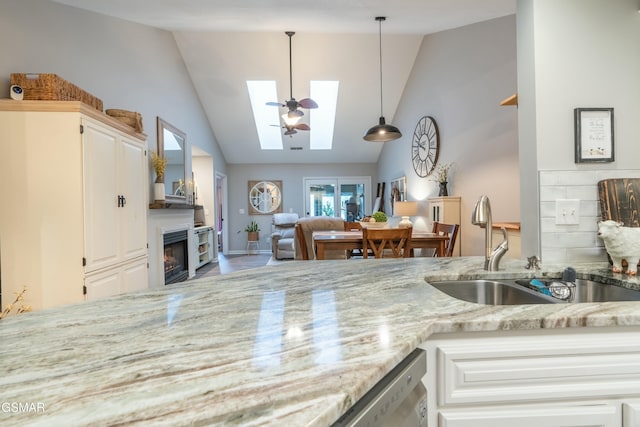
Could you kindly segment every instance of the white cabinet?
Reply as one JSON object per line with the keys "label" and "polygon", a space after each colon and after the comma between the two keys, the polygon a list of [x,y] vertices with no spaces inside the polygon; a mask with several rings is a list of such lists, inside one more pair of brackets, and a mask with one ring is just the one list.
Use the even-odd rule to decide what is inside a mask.
{"label": "white cabinet", "polygon": [[447,334],[434,336],[422,346],[427,350],[427,375],[423,380],[428,391],[429,425],[444,427],[490,426],[495,427],[595,426],[640,427],[640,328],[584,328],[579,331],[567,330],[552,330],[511,332]]}
{"label": "white cabinet", "polygon": [[[25,303],[37,309],[62,305],[147,287],[147,183],[146,136],[94,109],[79,102],[0,100],[0,180],[7,183],[0,209],[0,266],[2,295],[11,295],[26,286]],[[10,301],[3,298],[3,307]]]}
{"label": "white cabinet", "polygon": [[213,257],[213,246],[214,242],[213,237],[213,228],[205,226],[206,227],[196,227],[194,230],[195,236],[196,252],[198,257],[197,260],[196,268],[199,268],[212,261]]}
{"label": "white cabinet", "polygon": [[[428,198],[429,219],[427,225],[429,232],[432,228],[433,222],[437,222],[449,224],[461,224],[461,214],[460,209],[461,197],[449,197],[446,196],[442,197]],[[460,256],[461,252],[461,245],[462,227],[460,227],[456,239],[453,256]]]}
{"label": "white cabinet", "polygon": [[620,405],[609,403],[600,403],[588,402],[581,405],[536,405],[507,408],[501,407],[486,407],[469,410],[444,410],[439,415],[438,426],[443,427],[572,427],[620,427]]}

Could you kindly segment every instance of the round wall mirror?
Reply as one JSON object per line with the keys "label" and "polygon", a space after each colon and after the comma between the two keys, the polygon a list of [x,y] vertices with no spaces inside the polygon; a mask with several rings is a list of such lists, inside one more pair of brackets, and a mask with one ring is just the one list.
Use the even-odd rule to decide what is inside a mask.
{"label": "round wall mirror", "polygon": [[282,211],[282,205],[281,182],[265,181],[249,181],[249,214],[270,214]]}

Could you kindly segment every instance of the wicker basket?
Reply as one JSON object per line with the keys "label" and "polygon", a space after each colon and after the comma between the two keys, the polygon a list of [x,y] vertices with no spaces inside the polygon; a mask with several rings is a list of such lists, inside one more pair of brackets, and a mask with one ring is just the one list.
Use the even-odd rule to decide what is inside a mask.
{"label": "wicker basket", "polygon": [[142,117],[140,113],[136,112],[118,109],[108,109],[104,112],[108,115],[134,128],[138,132],[143,132]]}
{"label": "wicker basket", "polygon": [[43,73],[39,74],[13,73],[10,77],[11,85],[17,85],[23,88],[24,100],[48,100],[71,101],[80,101],[93,107],[100,111],[103,111],[103,101],[54,74],[49,74]]}

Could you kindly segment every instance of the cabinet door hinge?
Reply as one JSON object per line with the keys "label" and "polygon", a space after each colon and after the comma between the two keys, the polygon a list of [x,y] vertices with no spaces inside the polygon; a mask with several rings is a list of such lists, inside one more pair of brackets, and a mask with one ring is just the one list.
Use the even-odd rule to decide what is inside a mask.
{"label": "cabinet door hinge", "polygon": [[84,126],[82,125],[80,125],[80,134],[83,134],[84,132]]}
{"label": "cabinet door hinge", "polygon": [[87,289],[86,285],[83,285],[83,295],[86,295],[87,293]]}
{"label": "cabinet door hinge", "polygon": [[82,266],[86,266],[86,259],[84,256],[82,259]]}

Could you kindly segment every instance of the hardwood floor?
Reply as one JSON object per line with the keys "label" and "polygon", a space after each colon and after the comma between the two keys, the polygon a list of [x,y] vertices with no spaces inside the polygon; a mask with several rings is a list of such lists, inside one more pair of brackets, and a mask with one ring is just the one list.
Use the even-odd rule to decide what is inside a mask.
{"label": "hardwood floor", "polygon": [[211,276],[230,273],[236,271],[265,266],[272,256],[269,254],[247,255],[234,255],[226,256],[221,253],[218,253],[218,263],[210,263],[197,270],[194,279]]}

